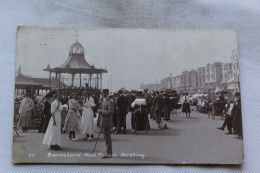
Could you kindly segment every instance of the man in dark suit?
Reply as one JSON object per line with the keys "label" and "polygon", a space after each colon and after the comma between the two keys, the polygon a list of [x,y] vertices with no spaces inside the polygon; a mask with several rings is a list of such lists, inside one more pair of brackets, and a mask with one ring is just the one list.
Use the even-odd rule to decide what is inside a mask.
{"label": "man in dark suit", "polygon": [[129,104],[127,99],[124,95],[122,90],[119,90],[118,94],[120,95],[117,100],[116,105],[117,109],[118,107],[117,122],[117,131],[114,133],[117,134],[121,133],[121,128],[123,125],[123,130],[126,135],[126,116]]}
{"label": "man in dark suit", "polygon": [[156,117],[156,121],[158,125],[158,129],[159,127],[160,122],[161,124],[161,117],[163,106],[163,98],[159,91],[158,92],[157,90],[156,95],[153,102],[153,107],[155,111]]}
{"label": "man in dark suit", "polygon": [[167,92],[163,93],[164,98],[163,96],[164,105],[163,103],[164,107],[164,119],[167,121],[171,120],[170,119],[170,99],[167,93],[165,93]]}
{"label": "man in dark suit", "polygon": [[47,129],[51,116],[52,116],[51,111],[51,105],[52,95],[48,94],[47,94],[45,98],[46,98],[46,100],[44,104],[44,108],[43,112],[44,116],[44,122],[43,133],[45,133]]}
{"label": "man in dark suit", "polygon": [[148,93],[148,89],[146,89],[148,88],[144,89],[144,93],[145,93],[144,97],[146,101],[147,113],[150,114],[151,112],[152,102],[152,98],[150,94]]}
{"label": "man in dark suit", "polygon": [[112,118],[114,110],[114,104],[112,100],[113,96],[111,93],[107,98],[107,94],[108,93],[104,94],[103,95],[104,100],[102,104],[102,108],[98,110],[98,114],[99,113],[101,118],[99,127],[100,126],[103,129],[104,139],[106,143],[106,151],[107,153],[101,158],[111,158],[112,156],[112,145],[111,134],[111,130],[113,127],[113,122]]}
{"label": "man in dark suit", "polygon": [[239,139],[243,139],[242,126],[242,119],[241,104],[240,93],[236,92],[235,94],[235,98],[234,105],[231,112],[232,120],[233,131],[235,129],[237,132],[237,136],[238,134],[237,138]]}

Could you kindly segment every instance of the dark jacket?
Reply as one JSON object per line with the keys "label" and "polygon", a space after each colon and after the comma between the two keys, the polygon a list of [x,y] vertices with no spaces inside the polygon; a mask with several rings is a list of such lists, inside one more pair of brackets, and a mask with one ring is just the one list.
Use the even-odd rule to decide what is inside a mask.
{"label": "dark jacket", "polygon": [[239,130],[242,129],[242,120],[241,105],[241,101],[239,100],[235,102],[231,112],[232,121],[232,125],[235,130]]}
{"label": "dark jacket", "polygon": [[164,103],[163,98],[161,94],[159,94],[154,98],[153,105],[154,110],[162,110],[163,108],[163,101]]}
{"label": "dark jacket", "polygon": [[127,110],[129,105],[129,103],[127,99],[124,95],[120,95],[122,96],[118,97],[116,104],[116,105],[118,108],[118,113],[121,114],[127,114]]}
{"label": "dark jacket", "polygon": [[50,105],[49,101],[45,101],[44,106],[43,114],[47,117],[51,117],[51,103]]}
{"label": "dark jacket", "polygon": [[163,96],[164,106],[164,110],[165,112],[169,112],[170,110],[170,100],[169,96],[165,96],[164,98]]}

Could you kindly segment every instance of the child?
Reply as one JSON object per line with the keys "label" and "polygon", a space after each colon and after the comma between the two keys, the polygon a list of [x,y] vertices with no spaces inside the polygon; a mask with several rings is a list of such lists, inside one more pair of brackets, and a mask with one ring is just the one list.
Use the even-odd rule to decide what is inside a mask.
{"label": "child", "polygon": [[69,101],[69,110],[66,117],[63,130],[66,131],[66,130],[70,131],[69,134],[69,140],[77,141],[78,139],[75,138],[75,131],[79,130],[78,129],[78,121],[80,117],[78,110],[80,106],[79,102],[76,100],[77,96],[76,92],[71,94],[71,99]]}

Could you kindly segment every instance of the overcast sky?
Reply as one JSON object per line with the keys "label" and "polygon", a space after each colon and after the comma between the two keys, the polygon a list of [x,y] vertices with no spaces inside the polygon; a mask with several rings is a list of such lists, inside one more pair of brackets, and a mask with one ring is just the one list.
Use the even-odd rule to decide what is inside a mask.
{"label": "overcast sky", "polygon": [[108,78],[110,78],[110,90],[113,83],[113,90],[120,89],[123,85],[128,89],[139,88],[141,83],[154,83],[168,76],[172,73],[173,76],[180,75],[182,71],[196,69],[209,63],[220,62],[231,62],[232,50],[237,49],[237,32],[230,30],[202,30],[158,30],[136,29],[111,29],[57,28],[21,27],[18,32],[17,37],[17,49],[16,70],[21,65],[23,74],[38,77],[48,77],[48,73],[42,70],[49,64],[52,68],[58,66],[65,62],[68,57],[70,46],[77,41],[76,30],[78,33],[78,40],[83,46],[85,50],[85,59],[89,64],[93,64],[98,68],[103,68],[107,67],[108,73],[104,75],[103,82],[103,88],[108,88]]}

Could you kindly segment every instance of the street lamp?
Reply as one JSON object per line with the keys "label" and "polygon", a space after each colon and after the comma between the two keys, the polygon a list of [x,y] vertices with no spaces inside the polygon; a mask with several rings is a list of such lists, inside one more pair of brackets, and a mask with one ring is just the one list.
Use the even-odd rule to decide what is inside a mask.
{"label": "street lamp", "polygon": [[185,85],[185,101],[186,99],[186,82],[184,83]]}

